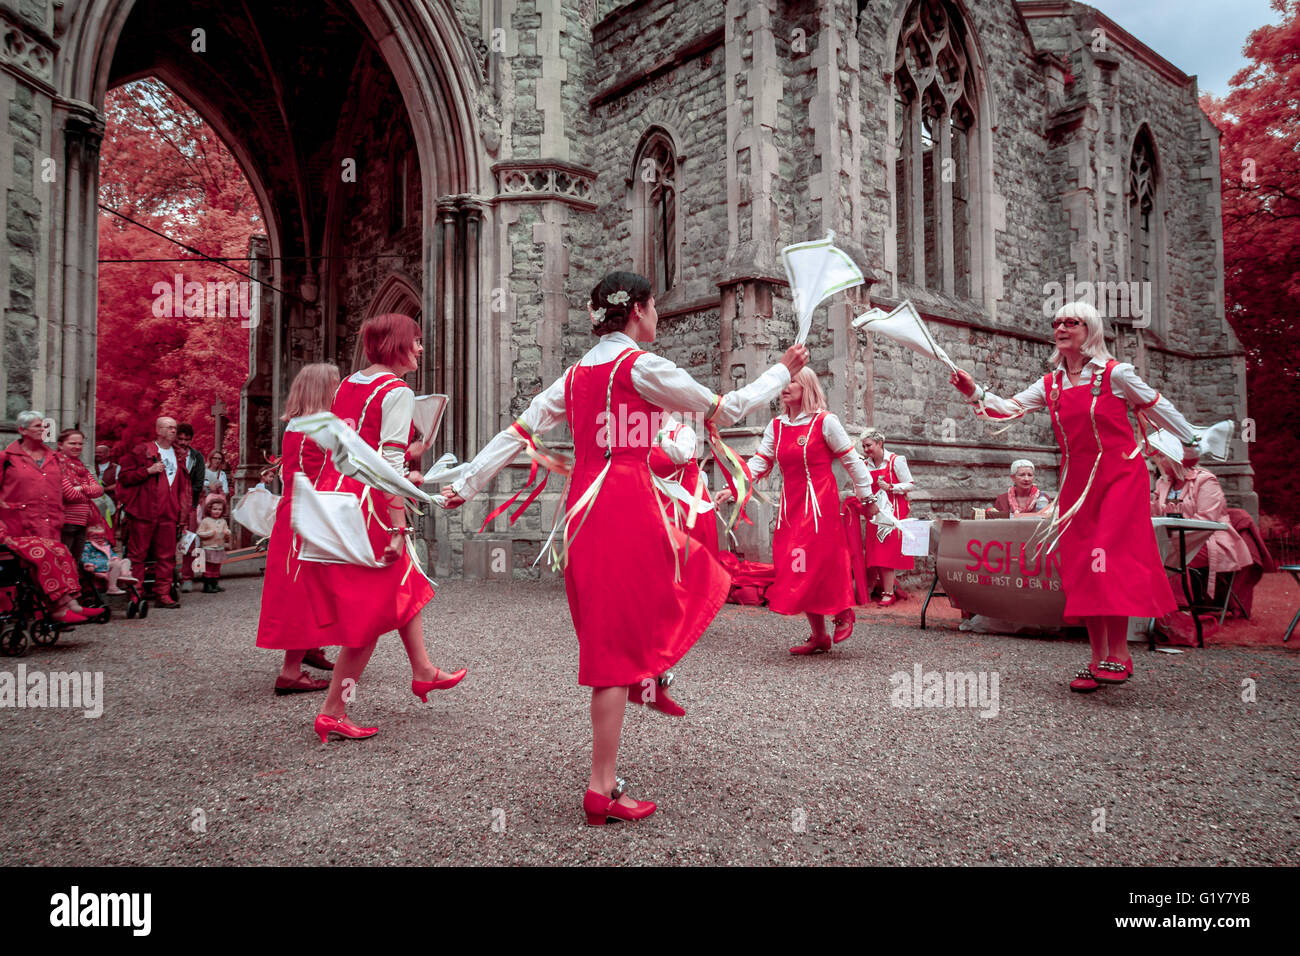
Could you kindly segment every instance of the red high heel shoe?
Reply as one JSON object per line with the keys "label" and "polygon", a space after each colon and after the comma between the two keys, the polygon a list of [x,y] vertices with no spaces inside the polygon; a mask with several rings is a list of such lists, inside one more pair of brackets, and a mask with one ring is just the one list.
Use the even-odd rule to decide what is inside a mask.
{"label": "red high heel shoe", "polygon": [[319,714],[315,720],[314,729],[321,739],[322,744],[326,743],[329,734],[337,734],[342,737],[352,739],[362,739],[370,737],[377,733],[378,727],[358,727],[350,722],[345,714],[338,718],[323,714]]}
{"label": "red high heel shoe", "polygon": [[833,643],[839,643],[850,637],[853,631],[856,618],[854,611],[850,608],[833,618],[836,626],[833,636]]}
{"label": "red high heel shoe", "polygon": [[794,655],[806,655],[825,652],[831,649],[833,642],[831,636],[812,634],[804,644],[789,648],[790,653]]}
{"label": "red high heel shoe", "polygon": [[675,678],[670,670],[657,679],[652,688],[651,699],[647,701],[644,697],[645,686],[643,682],[628,686],[628,700],[636,704],[642,704],[667,715],[679,717],[684,716],[686,712],[684,708],[669,696],[668,689]]}
{"label": "red high heel shoe", "polygon": [[617,802],[619,798],[626,790],[626,780],[616,777],[616,787],[608,797],[590,789],[584,794],[583,805],[589,826],[605,825],[611,819],[619,821],[636,821],[648,817],[656,811],[656,804],[649,801],[636,801],[636,806],[628,807]]}
{"label": "red high heel shoe", "polygon": [[[411,684],[411,690],[423,702],[427,702],[427,694],[433,690],[449,689],[459,683],[467,675],[467,669],[463,669],[444,677],[437,677],[432,681],[421,681],[413,680]],[[436,675],[444,673],[435,668]]]}

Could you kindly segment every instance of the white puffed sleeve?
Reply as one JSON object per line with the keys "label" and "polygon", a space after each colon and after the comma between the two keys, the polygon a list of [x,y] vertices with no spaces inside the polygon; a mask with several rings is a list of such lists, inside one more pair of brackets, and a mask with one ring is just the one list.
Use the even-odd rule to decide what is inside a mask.
{"label": "white puffed sleeve", "polygon": [[775,419],[768,423],[765,429],[756,452],[748,461],[747,465],[752,475],[752,480],[756,483],[775,467]]}
{"label": "white puffed sleeve", "polygon": [[[526,440],[515,423],[497,434],[472,461],[466,474],[453,483],[452,487],[456,494],[467,501],[482,491],[497,473],[512,461],[526,445]],[[565,419],[565,389],[567,372],[537,396],[517,421],[536,434],[545,433]]]}
{"label": "white puffed sleeve", "polygon": [[829,448],[841,463],[852,480],[856,496],[860,498],[870,497],[872,486],[871,475],[857,451],[855,443],[847,434],[837,416],[828,413],[824,417],[822,425],[823,435]]}
{"label": "white puffed sleeve", "polygon": [[735,423],[755,409],[767,404],[789,383],[789,372],[783,364],[775,364],[750,384],[722,395],[718,395],[697,382],[685,371],[661,356],[647,353],[638,358],[632,368],[632,384],[643,398],[669,411],[685,411],[702,413],[720,427]]}
{"label": "white puffed sleeve", "polygon": [[383,458],[401,474],[406,474],[405,454],[408,447],[414,408],[414,391],[406,385],[389,389],[383,397],[381,405],[382,412],[379,450]]}
{"label": "white puffed sleeve", "polygon": [[674,418],[665,419],[664,426],[657,437],[658,443],[675,465],[684,465],[695,457],[697,437],[693,429]]}

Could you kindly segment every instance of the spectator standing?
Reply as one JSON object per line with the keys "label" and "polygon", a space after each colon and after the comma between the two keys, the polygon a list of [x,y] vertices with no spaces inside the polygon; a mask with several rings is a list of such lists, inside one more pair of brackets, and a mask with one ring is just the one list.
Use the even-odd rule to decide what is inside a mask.
{"label": "spectator standing", "polygon": [[[184,451],[186,457],[183,467],[190,479],[192,501],[188,509],[186,525],[188,531],[196,531],[199,518],[199,503],[204,494],[206,465],[203,454],[193,447],[194,428],[188,423],[180,423],[177,427],[176,447]],[[193,563],[197,550],[196,546],[187,551],[181,558],[181,591],[187,593],[192,591],[194,574]]]}
{"label": "spectator standing", "polygon": [[64,430],[60,433],[55,457],[61,474],[62,496],[64,515],[60,538],[72,556],[79,559],[84,549],[87,527],[93,518],[98,519],[98,510],[92,500],[103,495],[103,489],[89,469],[80,459],[84,446],[84,434],[75,428]]}
{"label": "spectator standing", "polygon": [[156,440],[138,445],[122,461],[119,476],[122,504],[130,519],[127,553],[137,574],[142,574],[146,561],[155,561],[154,589],[158,606],[171,609],[179,607],[179,603],[171,598],[170,591],[176,560],[176,544],[179,533],[186,528],[192,495],[187,474],[182,467],[184,456],[178,456],[174,443],[177,427],[173,418],[161,417],[156,420]]}
{"label": "spectator standing", "polygon": [[95,472],[97,481],[107,496],[115,501],[117,489],[118,465],[112,461],[110,446],[104,444],[100,444],[95,447]]}

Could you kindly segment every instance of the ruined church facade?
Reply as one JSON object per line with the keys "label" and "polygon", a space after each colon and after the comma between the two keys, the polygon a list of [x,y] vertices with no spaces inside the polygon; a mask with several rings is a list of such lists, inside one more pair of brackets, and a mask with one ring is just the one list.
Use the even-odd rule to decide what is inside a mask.
{"label": "ruined church facade", "polygon": [[[855,314],[912,299],[952,358],[1004,394],[1041,376],[1052,349],[1047,320],[1062,300],[1092,296],[1108,318],[1112,347],[1196,422],[1246,418],[1244,356],[1224,317],[1218,135],[1198,107],[1196,82],[1102,14],[1070,0],[319,0],[272,0],[236,8],[210,0],[0,0],[0,100],[7,105],[0,182],[5,195],[3,426],[30,407],[93,435],[97,166],[105,90],[136,78],[157,76],[184,96],[233,148],[266,212],[267,238],[254,244],[252,271],[264,284],[240,409],[245,463],[279,447],[278,415],[293,374],[308,361],[355,365],[359,324],[369,315],[405,310],[421,321],[427,352],[412,385],[452,396],[438,449],[471,455],[591,345],[586,297],[603,272],[629,267],[652,278],[660,317],[658,349],[719,392],[751,379],[778,358],[795,331],[779,248],[831,232],[864,263],[868,283],[820,308],[808,344],[832,408],[851,429],[877,425],[916,473],[915,514],[967,515],[1006,488],[1009,462],[1035,460],[1043,487],[1054,487],[1057,451],[1044,415],[994,435],[955,398],[943,367],[852,331]],[[439,573],[484,571],[483,542],[504,543],[514,568],[530,565],[554,517],[558,488],[514,527],[501,518],[476,540],[479,524],[528,474],[523,463],[460,513],[430,516],[423,529]],[[1218,472],[1231,502],[1255,510],[1247,445],[1239,441]],[[726,433],[740,451],[751,451],[766,418],[758,413]],[[740,546],[761,557],[771,516],[761,505]]]}

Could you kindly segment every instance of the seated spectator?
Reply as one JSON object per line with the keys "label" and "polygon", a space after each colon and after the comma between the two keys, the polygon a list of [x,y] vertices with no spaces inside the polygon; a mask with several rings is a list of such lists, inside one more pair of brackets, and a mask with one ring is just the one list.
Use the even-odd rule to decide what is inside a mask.
{"label": "seated spectator", "polygon": [[[1231,524],[1225,497],[1218,479],[1211,473],[1197,467],[1198,455],[1194,450],[1184,448],[1177,438],[1167,431],[1160,430],[1148,437],[1148,443],[1156,451],[1155,460],[1161,477],[1157,480],[1152,505],[1152,515],[1158,517],[1169,516]],[[1213,533],[1207,543],[1189,562],[1189,568],[1209,568],[1206,591],[1210,600],[1214,600],[1217,575],[1242,569],[1252,564],[1248,548],[1238,532],[1230,527]]]}
{"label": "seated spectator", "polygon": [[1012,463],[1010,470],[1012,483],[1008,491],[998,496],[992,509],[988,511],[988,517],[1036,517],[1046,512],[1052,506],[1050,497],[1038,489],[1035,483],[1035,471],[1033,463],[1025,459],[1020,459]]}
{"label": "seated spectator", "polygon": [[103,489],[89,469],[80,460],[84,445],[84,436],[78,429],[66,429],[59,435],[56,456],[62,478],[62,488],[64,515],[61,533],[61,539],[71,555],[77,557],[81,555],[85,545],[87,524],[100,516],[93,500],[103,495]]}
{"label": "seated spectator", "polygon": [[103,520],[87,525],[87,537],[81,557],[82,568],[88,572],[105,578],[107,586],[105,594],[118,595],[127,593],[118,587],[119,583],[138,583],[137,579],[131,575],[131,563],[129,559],[118,557],[113,550],[114,538],[111,530]]}

